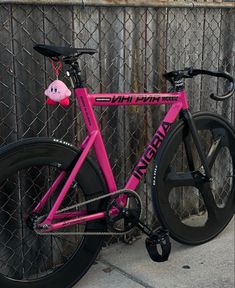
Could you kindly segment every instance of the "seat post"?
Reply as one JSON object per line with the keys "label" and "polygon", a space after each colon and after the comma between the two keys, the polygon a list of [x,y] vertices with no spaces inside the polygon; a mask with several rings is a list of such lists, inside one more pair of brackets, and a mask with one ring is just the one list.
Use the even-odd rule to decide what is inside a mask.
{"label": "seat post", "polygon": [[70,77],[72,84],[73,88],[84,88],[84,81],[81,76],[81,71],[79,65],[77,61],[73,62],[72,61],[71,59],[66,59],[68,60],[64,61],[65,63],[70,65],[72,67],[65,73]]}

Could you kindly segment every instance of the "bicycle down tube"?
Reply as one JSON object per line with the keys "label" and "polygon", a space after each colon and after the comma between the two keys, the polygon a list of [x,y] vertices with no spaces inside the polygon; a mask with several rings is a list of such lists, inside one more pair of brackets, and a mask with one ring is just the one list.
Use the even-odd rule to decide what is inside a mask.
{"label": "bicycle down tube", "polygon": [[[149,144],[146,146],[144,151],[137,164],[134,168],[130,177],[126,183],[125,189],[135,190],[142,177],[145,173],[148,165],[155,155],[171,126],[178,116],[181,109],[188,109],[188,105],[185,91],[169,93],[130,93],[94,94],[88,94],[87,88],[76,88],[75,92],[87,129],[88,135],[81,145],[82,152],[77,162],[71,172],[59,195],[46,219],[39,225],[42,227],[46,225],[50,227],[46,231],[51,231],[70,226],[106,217],[106,212],[100,212],[89,215],[85,215],[84,211],[77,212],[78,217],[74,217],[76,213],[73,212],[64,214],[68,218],[73,218],[52,224],[52,220],[64,217],[62,212],[58,218],[56,214],[66,194],[70,188],[83,163],[91,148],[93,147],[100,168],[104,176],[108,190],[111,193],[117,190],[116,182],[115,181],[99,127],[94,113],[93,106],[149,105],[155,105],[170,104],[171,106]],[[43,206],[47,200],[59,184],[63,177],[59,175],[33,212],[38,212]]]}

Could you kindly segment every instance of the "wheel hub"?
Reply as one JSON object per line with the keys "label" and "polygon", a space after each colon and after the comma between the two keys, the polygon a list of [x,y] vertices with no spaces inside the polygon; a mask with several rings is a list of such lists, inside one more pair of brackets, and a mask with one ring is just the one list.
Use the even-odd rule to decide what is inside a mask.
{"label": "wheel hub", "polygon": [[36,227],[38,218],[39,218],[39,215],[36,213],[32,213],[34,214],[31,214],[27,217],[26,221],[26,225],[27,225],[29,229],[34,231]]}

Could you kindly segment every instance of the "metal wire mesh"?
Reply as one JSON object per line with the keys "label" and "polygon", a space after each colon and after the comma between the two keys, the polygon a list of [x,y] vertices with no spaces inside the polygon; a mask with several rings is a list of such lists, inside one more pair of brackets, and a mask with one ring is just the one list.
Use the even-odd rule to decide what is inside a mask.
{"label": "metal wire mesh", "polygon": [[[67,235],[36,237],[33,227],[33,222],[36,218],[28,218],[30,212],[54,180],[56,175],[61,171],[52,165],[43,166],[41,165],[35,165],[31,167],[17,171],[8,176],[6,180],[0,185],[1,194],[0,225],[0,253],[1,257],[0,264],[2,274],[12,278],[20,280],[25,279],[35,280],[39,278],[50,274],[56,266],[64,265],[81,244],[82,237],[78,235]],[[85,200],[83,192],[81,188],[75,185],[65,197],[61,208],[66,207]],[[47,213],[52,207],[53,199],[43,209],[43,213]],[[79,225],[79,230],[74,227],[71,232],[84,231],[84,225]]]}
{"label": "metal wire mesh", "polygon": [[[62,139],[76,145],[80,143],[85,134],[85,128],[75,101],[67,108],[57,107],[47,107],[44,103],[43,91],[54,77],[49,61],[33,51],[33,45],[37,43],[55,44],[59,46],[88,47],[97,49],[98,53],[92,57],[84,56],[81,60],[82,71],[91,92],[132,92],[165,91],[168,87],[162,74],[166,71],[190,66],[213,70],[225,70],[235,75],[235,36],[234,32],[235,20],[234,9],[198,8],[166,8],[120,7],[92,7],[53,5],[20,5],[0,4],[0,33],[1,37],[0,48],[0,99],[1,103],[0,116],[0,144],[3,145],[19,139],[36,136],[50,136]],[[150,140],[167,107],[117,107],[119,108],[97,108],[96,112],[101,126],[110,159],[119,188],[123,186],[146,142]],[[208,110],[217,112],[234,123],[234,115],[235,101],[231,99],[220,103],[210,100],[209,92],[221,92],[227,87],[224,83],[217,80],[199,76],[186,82],[191,111]],[[143,194],[144,190],[150,191],[151,176],[149,172],[146,178],[146,183],[142,182],[139,187],[145,206],[145,219],[150,221],[147,211],[152,209],[149,203],[149,193]],[[67,81],[62,72],[60,78]]]}

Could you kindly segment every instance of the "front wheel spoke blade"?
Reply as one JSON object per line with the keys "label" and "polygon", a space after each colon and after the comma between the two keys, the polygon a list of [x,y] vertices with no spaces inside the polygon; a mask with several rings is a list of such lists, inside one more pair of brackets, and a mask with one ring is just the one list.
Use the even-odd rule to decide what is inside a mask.
{"label": "front wheel spoke blade", "polygon": [[221,138],[220,138],[216,140],[215,140],[211,146],[208,153],[207,158],[209,168],[211,169],[215,161],[218,154],[222,147],[221,140]]}
{"label": "front wheel spoke blade", "polygon": [[172,170],[167,174],[167,175],[165,180],[169,186],[174,187],[191,186],[195,186],[195,181],[191,172],[176,172]]}
{"label": "front wheel spoke blade", "polygon": [[218,208],[215,201],[212,191],[210,187],[210,183],[206,182],[207,183],[200,184],[198,188],[203,198],[204,202],[205,205],[208,213],[208,216],[214,220],[218,220],[217,217]]}

